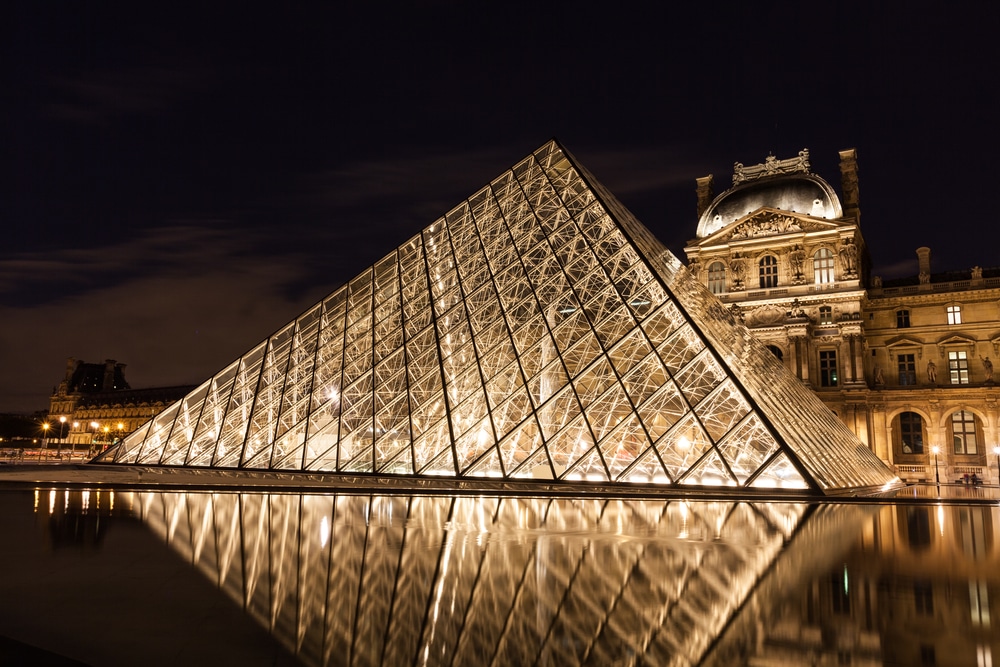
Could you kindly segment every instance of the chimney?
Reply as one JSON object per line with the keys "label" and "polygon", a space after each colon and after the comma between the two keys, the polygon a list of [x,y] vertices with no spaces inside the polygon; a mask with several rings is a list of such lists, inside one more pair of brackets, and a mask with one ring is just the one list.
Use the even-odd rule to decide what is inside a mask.
{"label": "chimney", "polygon": [[104,376],[101,391],[106,392],[114,391],[115,365],[116,361],[112,359],[107,359],[105,362]]}
{"label": "chimney", "polygon": [[845,217],[854,218],[856,224],[860,222],[857,153],[856,149],[850,149],[839,151],[840,159],[841,183],[844,198],[843,200]]}
{"label": "chimney", "polygon": [[709,207],[714,197],[713,188],[713,175],[709,175],[705,177],[696,178],[697,208],[697,214],[699,218]]}
{"label": "chimney", "polygon": [[930,257],[931,251],[929,247],[921,247],[916,249],[917,257],[918,255],[919,276],[921,284],[929,283],[930,277]]}

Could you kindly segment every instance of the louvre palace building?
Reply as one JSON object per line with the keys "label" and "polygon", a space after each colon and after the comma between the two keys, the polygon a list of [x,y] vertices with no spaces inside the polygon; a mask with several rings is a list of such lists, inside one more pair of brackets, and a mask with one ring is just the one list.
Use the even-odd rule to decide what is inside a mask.
{"label": "louvre palace building", "polygon": [[955,481],[968,475],[996,483],[1000,441],[998,397],[992,366],[1000,351],[1000,269],[971,268],[960,271],[933,273],[930,248],[916,248],[913,277],[889,281],[874,275],[860,225],[857,153],[853,149],[840,152],[841,199],[827,181],[811,171],[807,149],[788,159],[769,158],[754,166],[735,165],[731,186],[715,197],[712,176],[697,179],[698,222],[696,236],[685,249],[690,271],[723,303],[882,460],[892,465],[903,480]]}

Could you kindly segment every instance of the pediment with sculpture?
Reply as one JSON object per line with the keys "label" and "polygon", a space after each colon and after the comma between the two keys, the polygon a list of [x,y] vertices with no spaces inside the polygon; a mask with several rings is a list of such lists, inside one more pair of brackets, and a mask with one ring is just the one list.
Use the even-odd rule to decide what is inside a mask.
{"label": "pediment with sculpture", "polygon": [[836,223],[771,208],[761,208],[734,222],[701,241],[698,245],[710,245],[761,237],[781,235],[798,232],[824,231],[841,227]]}

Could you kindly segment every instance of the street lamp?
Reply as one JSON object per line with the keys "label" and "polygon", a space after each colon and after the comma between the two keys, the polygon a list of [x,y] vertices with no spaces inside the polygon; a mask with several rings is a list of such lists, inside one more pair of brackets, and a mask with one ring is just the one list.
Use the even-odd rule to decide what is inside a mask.
{"label": "street lamp", "polygon": [[96,446],[98,436],[97,435],[100,428],[100,424],[93,420],[90,424],[91,429],[93,429],[93,434],[90,446],[90,450],[87,455],[90,456]]}
{"label": "street lamp", "polygon": [[48,422],[43,422],[42,427],[43,432],[42,449],[46,449],[46,455],[47,457],[48,432],[51,426]]}
{"label": "street lamp", "polygon": [[936,445],[932,447],[932,451],[934,455],[934,461],[936,482],[939,488],[940,487],[940,483],[938,463],[938,455],[940,452],[940,447]]}

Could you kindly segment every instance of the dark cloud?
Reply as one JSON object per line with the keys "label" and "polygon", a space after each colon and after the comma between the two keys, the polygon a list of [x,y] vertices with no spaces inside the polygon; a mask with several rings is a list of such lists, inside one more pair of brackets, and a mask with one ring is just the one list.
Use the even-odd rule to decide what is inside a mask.
{"label": "dark cloud", "polygon": [[69,355],[92,362],[112,358],[128,364],[127,378],[136,387],[196,384],[324,296],[325,288],[319,285],[291,300],[283,287],[302,278],[303,268],[294,258],[241,254],[242,241],[226,242],[230,237],[189,227],[178,230],[161,230],[132,244],[118,246],[112,259],[90,255],[90,266],[50,263],[56,274],[74,275],[94,271],[105,276],[126,264],[139,263],[147,268],[125,281],[100,280],[91,275],[92,288],[38,305],[0,305],[0,365],[11,380],[0,387],[0,404],[7,410],[27,411],[43,407],[50,388],[60,380],[64,361]]}
{"label": "dark cloud", "polygon": [[144,67],[131,67],[124,69],[83,72],[74,78],[56,77],[50,83],[52,101],[46,103],[42,111],[56,120],[85,124],[106,124],[125,116],[158,114],[176,106],[205,87],[210,78],[204,67],[185,68],[153,65]]}

